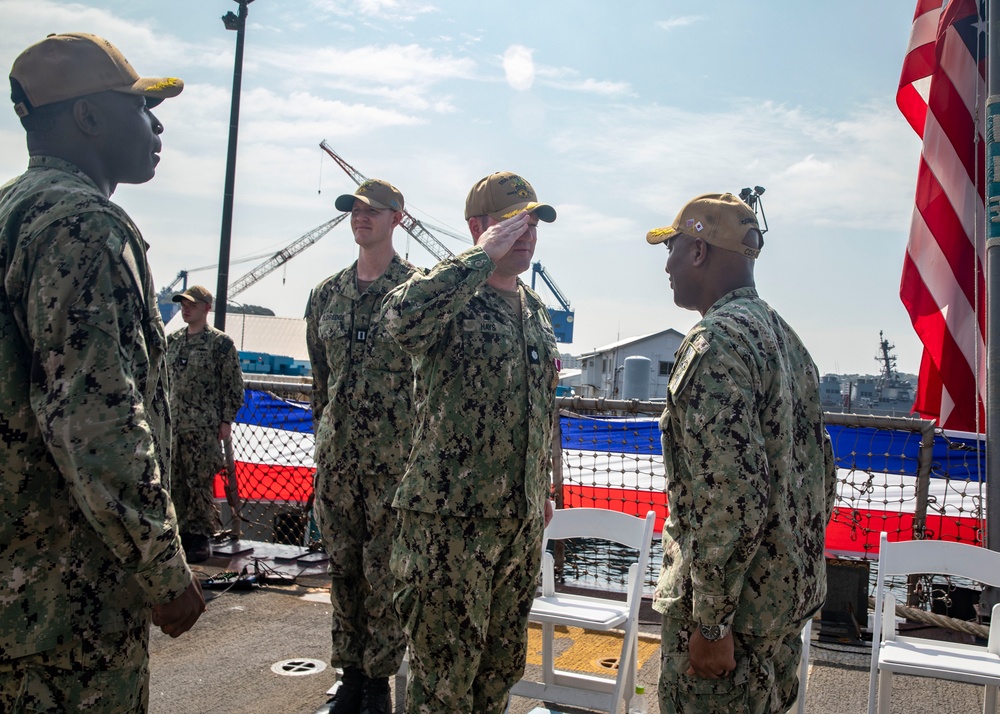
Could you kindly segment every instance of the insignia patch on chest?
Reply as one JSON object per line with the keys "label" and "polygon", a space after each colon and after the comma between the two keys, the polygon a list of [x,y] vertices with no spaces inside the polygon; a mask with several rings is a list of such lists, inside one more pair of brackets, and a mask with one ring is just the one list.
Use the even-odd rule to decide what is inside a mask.
{"label": "insignia patch on chest", "polygon": [[362,343],[366,342],[368,333],[367,329],[356,329],[355,340],[357,342]]}
{"label": "insignia patch on chest", "polygon": [[702,335],[698,335],[695,339],[685,345],[680,358],[674,366],[668,384],[668,393],[674,397],[682,388],[685,383],[687,375],[692,365],[696,363],[701,355],[708,351],[709,347],[708,340]]}
{"label": "insignia patch on chest", "polygon": [[540,362],[539,354],[538,349],[534,346],[527,346],[527,352],[528,360],[530,364],[539,364]]}

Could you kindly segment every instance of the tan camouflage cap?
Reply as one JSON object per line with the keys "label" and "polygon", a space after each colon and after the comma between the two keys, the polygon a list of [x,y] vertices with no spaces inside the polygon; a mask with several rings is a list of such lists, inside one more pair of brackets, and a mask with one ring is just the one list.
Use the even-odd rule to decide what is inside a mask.
{"label": "tan camouflage cap", "polygon": [[536,214],[541,221],[552,222],[556,219],[556,211],[551,205],[538,203],[536,193],[528,181],[511,172],[497,172],[478,181],[472,188],[467,197],[465,212],[466,220],[473,217],[486,215],[499,221],[513,216],[522,211]]}
{"label": "tan camouflage cap", "polygon": [[389,209],[395,211],[403,211],[404,205],[404,199],[400,191],[390,183],[379,179],[368,179],[358,186],[354,194],[347,194],[339,196],[335,202],[335,206],[339,211],[350,212],[356,200],[360,200],[364,203],[376,209]]}
{"label": "tan camouflage cap", "polygon": [[742,200],[730,193],[718,194],[703,194],[689,201],[679,212],[672,225],[651,230],[645,236],[650,245],[664,243],[679,234],[700,238],[712,245],[756,259],[763,244],[763,240],[755,214]]}
{"label": "tan camouflage cap", "polygon": [[203,303],[211,306],[213,301],[213,296],[209,290],[203,286],[199,285],[193,285],[183,292],[175,294],[172,298],[172,302],[179,302],[183,300],[195,303]]}
{"label": "tan camouflage cap", "polygon": [[15,60],[9,76],[20,84],[28,101],[18,101],[14,108],[18,116],[24,117],[34,108],[105,91],[111,91],[144,96],[150,106],[154,106],[164,99],[177,96],[183,89],[183,81],[177,78],[141,78],[117,48],[105,39],[86,33],[50,34],[46,39],[27,47]]}

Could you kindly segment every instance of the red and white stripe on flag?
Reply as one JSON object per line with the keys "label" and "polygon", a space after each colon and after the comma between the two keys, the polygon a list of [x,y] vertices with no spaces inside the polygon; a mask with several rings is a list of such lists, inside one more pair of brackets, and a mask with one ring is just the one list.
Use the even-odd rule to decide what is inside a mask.
{"label": "red and white stripe on flag", "polygon": [[985,241],[984,182],[984,148],[981,106],[985,99],[985,66],[982,28],[978,0],[918,0],[896,99],[900,111],[923,141],[909,240],[902,273],[900,296],[923,346],[915,412],[938,421],[939,427],[972,432],[985,430],[985,285],[983,263]]}

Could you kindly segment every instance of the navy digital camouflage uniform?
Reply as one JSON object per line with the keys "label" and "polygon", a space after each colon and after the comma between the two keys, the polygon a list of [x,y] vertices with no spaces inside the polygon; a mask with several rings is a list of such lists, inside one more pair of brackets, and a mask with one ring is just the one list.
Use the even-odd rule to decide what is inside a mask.
{"label": "navy digital camouflage uniform", "polygon": [[[669,379],[667,403],[660,421],[670,512],[663,532],[663,562],[653,606],[664,615],[660,694],[661,713],[785,712],[797,694],[798,635],[806,619],[821,607],[826,595],[824,546],[826,527],[834,506],[836,467],[821,408],[817,367],[793,330],[749,286],[732,291],[717,301],[686,336]],[[717,680],[688,676],[688,636],[698,625],[732,624],[738,665],[732,676]]]}
{"label": "navy digital camouflage uniform", "polygon": [[92,180],[70,163],[50,157],[32,157],[26,173],[0,189],[0,404],[0,651],[0,711],[59,711],[53,701],[68,711],[144,712],[148,694],[147,640],[151,606],[170,602],[182,594],[192,581],[181,547],[168,488],[169,416],[166,391],[165,342],[146,256],[147,245],[128,216],[100,192]]}
{"label": "navy digital camouflage uniform", "polygon": [[372,678],[389,677],[398,671],[406,645],[392,606],[393,579],[387,563],[397,518],[390,506],[411,446],[413,377],[410,360],[376,320],[384,295],[419,269],[395,255],[384,273],[362,292],[358,293],[356,264],[327,279],[313,290],[307,309],[307,340],[314,380],[312,404],[316,437],[314,515],[330,560],[332,616],[332,664],[336,667],[356,667]]}
{"label": "navy digital camouflage uniform", "polygon": [[400,511],[400,533],[393,548],[391,563],[398,585],[393,601],[409,643],[410,675],[407,688],[408,713],[455,712],[502,713],[510,689],[522,676],[527,648],[527,621],[539,566],[544,503],[549,491],[550,458],[558,353],[548,314],[539,297],[519,282],[520,314],[486,282],[495,266],[483,249],[475,247],[439,263],[429,274],[412,278],[386,298],[384,313],[387,329],[412,357],[416,381],[416,421],[413,450],[393,505]]}
{"label": "navy digital camouflage uniform", "polygon": [[214,476],[225,467],[219,436],[219,427],[224,422],[232,423],[244,400],[244,387],[239,355],[231,336],[207,324],[200,332],[188,335],[186,327],[167,336],[167,361],[170,377],[170,404],[173,430],[171,484],[171,491],[181,532],[187,535],[212,536],[219,526],[219,513],[214,498]]}

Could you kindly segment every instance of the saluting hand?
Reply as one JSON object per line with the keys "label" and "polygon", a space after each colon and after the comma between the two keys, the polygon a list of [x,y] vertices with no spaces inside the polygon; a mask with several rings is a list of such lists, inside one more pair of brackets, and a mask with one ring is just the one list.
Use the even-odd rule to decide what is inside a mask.
{"label": "saluting hand", "polygon": [[479,238],[477,245],[483,249],[491,259],[495,262],[504,257],[510,250],[518,238],[528,230],[530,214],[523,211],[516,215],[490,226]]}

